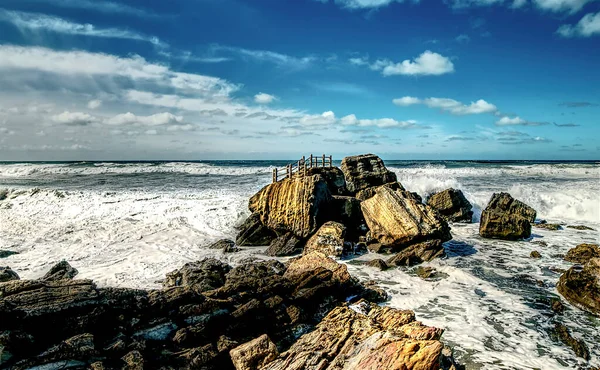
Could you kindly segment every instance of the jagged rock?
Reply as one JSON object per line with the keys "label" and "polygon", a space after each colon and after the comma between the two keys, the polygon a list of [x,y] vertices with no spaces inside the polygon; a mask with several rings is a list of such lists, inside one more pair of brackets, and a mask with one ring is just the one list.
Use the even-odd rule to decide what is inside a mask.
{"label": "jagged rock", "polygon": [[142,355],[139,351],[135,350],[128,353],[124,356],[123,355],[122,359],[125,364],[124,369],[131,370],[143,370],[144,368],[144,360]]}
{"label": "jagged rock", "polygon": [[243,224],[239,226],[240,231],[237,236],[236,240],[236,244],[240,246],[265,246],[270,244],[277,236],[274,232],[265,226],[264,226],[258,213],[253,213]]}
{"label": "jagged rock", "polygon": [[397,251],[416,243],[424,241],[438,239],[442,241],[451,240],[450,229],[447,223],[430,207],[416,201],[413,197],[407,196],[405,192],[399,190],[395,191],[383,186],[377,189],[375,196],[362,202],[361,207],[372,237],[384,246],[389,247],[393,250]]}
{"label": "jagged rock", "polygon": [[7,266],[8,267],[0,267],[0,283],[9,281],[18,280],[20,279],[18,274],[11,269],[11,268]]}
{"label": "jagged rock", "polygon": [[266,254],[270,256],[275,256],[277,257],[294,255],[302,252],[302,240],[298,238],[292,233],[287,233],[283,235],[272,241],[269,247],[266,251]]}
{"label": "jagged rock", "polygon": [[329,221],[322,225],[319,229],[307,242],[304,248],[304,254],[305,254],[315,251],[321,252],[329,256],[341,257],[344,251],[344,247],[346,230],[345,226],[337,222]]}
{"label": "jagged rock", "polygon": [[584,225],[570,225],[566,227],[569,228],[582,231],[596,231],[592,228]]}
{"label": "jagged rock", "polygon": [[291,262],[283,276],[288,279],[293,280],[300,276],[316,269],[316,267],[326,269],[332,273],[332,279],[340,283],[347,283],[353,280],[348,271],[346,266],[336,262],[325,254],[317,251],[312,251]]}
{"label": "jagged rock", "polygon": [[559,224],[542,223],[538,223],[533,225],[534,227],[538,228],[552,231],[556,231],[562,229],[561,225]]}
{"label": "jagged rock", "polygon": [[396,174],[388,170],[381,159],[377,156],[373,154],[366,154],[362,155],[345,157],[342,161],[341,169],[345,177],[347,189],[350,193],[354,194],[360,191],[371,187],[378,186],[388,183],[397,181]]}
{"label": "jagged rock", "polygon": [[592,258],[583,266],[579,265],[575,265],[565,272],[559,279],[557,286],[558,292],[572,304],[599,317],[600,315],[600,258]]}
{"label": "jagged rock", "polygon": [[543,247],[547,247],[548,246],[547,242],[539,240],[535,240],[537,241],[531,241],[531,243],[539,245]]}
{"label": "jagged rock", "polygon": [[551,308],[554,313],[561,314],[564,312],[565,308],[560,299],[558,298],[552,298],[551,301]]}
{"label": "jagged rock", "polygon": [[332,221],[336,221],[346,226],[350,235],[349,236],[356,240],[361,231],[361,229],[365,223],[360,204],[361,204],[360,200],[354,197],[334,195],[332,201],[330,208],[330,216]]}
{"label": "jagged rock", "polygon": [[207,258],[200,261],[187,263],[181,268],[172,272],[167,274],[166,279],[163,284],[164,288],[183,286],[195,286],[201,291],[206,291],[220,287],[225,283],[225,275],[230,271],[230,267],[226,264],[213,258]]}
{"label": "jagged rock", "polygon": [[538,259],[542,257],[540,253],[537,251],[535,250],[530,253],[530,257],[533,258]]}
{"label": "jagged rock", "polygon": [[310,168],[307,168],[307,176],[317,175],[321,175],[325,181],[332,195],[343,195],[347,193],[346,185],[346,181],[343,172],[339,168],[335,167],[314,167]]}
{"label": "jagged rock", "polygon": [[12,251],[6,250],[0,250],[0,258],[6,258],[13,255],[19,254],[20,253]]}
{"label": "jagged rock", "polygon": [[236,370],[253,370],[262,368],[265,365],[277,358],[278,354],[277,347],[265,333],[259,337],[241,345],[231,350],[230,353],[231,358]]}
{"label": "jagged rock", "polygon": [[384,254],[388,254],[392,252],[392,247],[388,245],[383,245],[380,243],[369,243],[371,244],[367,244],[367,250],[374,253]]}
{"label": "jagged rock", "polygon": [[265,366],[262,370],[295,370],[316,368],[333,370],[356,369],[439,369],[442,362],[442,344],[439,340],[443,330],[428,327],[416,322],[413,311],[402,311],[388,307],[383,308],[365,301],[361,301],[351,306],[339,307],[330,312],[317,326],[315,330],[300,337],[290,349],[280,354],[278,358]]}
{"label": "jagged rock", "polygon": [[439,212],[445,220],[455,222],[464,222],[471,223],[473,214],[471,203],[467,200],[461,190],[450,188],[438,193],[431,195],[426,203]]}
{"label": "jagged rock", "polygon": [[320,175],[301,177],[295,177],[270,184],[261,190],[250,199],[249,207],[252,212],[257,212],[263,225],[281,234],[291,232],[300,238],[306,238],[313,234],[324,221],[326,221],[328,210],[332,197],[326,183]]}
{"label": "jagged rock", "polygon": [[584,264],[588,261],[593,258],[600,258],[600,248],[598,244],[592,244],[584,243],[578,245],[574,248],[570,249],[565,256],[564,260],[575,263]]}
{"label": "jagged rock", "polygon": [[425,280],[431,279],[438,280],[442,278],[446,277],[449,275],[442,273],[438,272],[435,268],[427,266],[427,267],[418,266],[415,270],[416,275]]}
{"label": "jagged rock", "polygon": [[412,266],[423,262],[430,261],[435,258],[444,256],[445,254],[441,239],[436,239],[410,245],[399,252],[389,259],[388,258],[387,264],[393,266]]}
{"label": "jagged rock", "polygon": [[527,205],[515,199],[507,193],[494,193],[485,210],[482,212],[479,231],[480,235],[485,238],[495,238],[507,240],[516,240],[524,238],[528,238],[531,234],[531,225],[534,221],[536,216],[536,211]]}
{"label": "jagged rock", "polygon": [[375,259],[370,261],[365,265],[376,268],[383,271],[383,270],[387,270],[389,267],[387,263],[384,260],[380,259]]}
{"label": "jagged rock", "polygon": [[[376,191],[379,186],[374,186],[358,191],[356,194],[356,199],[363,201],[369,199],[375,195]],[[400,183],[396,181],[397,182],[386,183],[388,184],[381,185],[389,188],[394,191],[396,190],[405,191],[405,189]],[[415,193],[410,193],[420,200],[417,201],[422,203],[422,199]]]}
{"label": "jagged rock", "polygon": [[554,332],[557,335],[558,339],[566,345],[572,348],[576,355],[586,360],[590,360],[590,355],[589,350],[586,344],[581,340],[574,338],[571,334],[569,329],[564,325],[560,323],[555,323]]}
{"label": "jagged rock", "polygon": [[235,246],[235,242],[231,240],[227,239],[221,239],[207,246],[206,248],[211,249],[218,249],[223,250],[227,248]]}
{"label": "jagged rock", "polygon": [[42,278],[42,280],[50,281],[53,280],[72,279],[78,274],[78,270],[72,267],[67,261],[63,260],[52,267]]}

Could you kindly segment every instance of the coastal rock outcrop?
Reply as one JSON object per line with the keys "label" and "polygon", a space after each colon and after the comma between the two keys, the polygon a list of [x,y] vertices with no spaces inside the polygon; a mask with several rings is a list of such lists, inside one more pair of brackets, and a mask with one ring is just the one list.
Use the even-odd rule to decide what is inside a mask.
{"label": "coastal rock outcrop", "polygon": [[187,263],[181,268],[168,273],[163,284],[164,288],[184,286],[194,286],[200,291],[205,291],[218,288],[224,284],[226,274],[231,270],[230,266],[214,258],[209,258],[198,261]]}
{"label": "coastal rock outcrop", "polygon": [[395,173],[388,170],[381,159],[377,156],[373,154],[366,154],[346,157],[342,160],[341,169],[345,177],[347,190],[351,193],[355,194],[360,191],[371,187],[378,186],[388,183],[397,181],[397,177]]}
{"label": "coastal rock outcrop", "polygon": [[314,330],[302,336],[286,351],[280,354],[278,358],[264,366],[262,370],[297,370],[315,368],[336,370],[349,369],[435,369],[448,368],[442,365],[453,361],[444,361],[443,345],[439,340],[443,330],[425,326],[416,321],[413,311],[403,311],[387,307],[383,308],[365,301],[361,301],[353,305],[338,307],[329,313]]}
{"label": "coastal rock outcrop", "polygon": [[435,258],[441,257],[445,254],[442,241],[438,239],[435,239],[410,245],[399,252],[389,259],[388,258],[387,264],[393,266],[412,266],[423,262],[430,261]]}
{"label": "coastal rock outcrop", "polygon": [[55,265],[46,273],[42,279],[47,281],[67,279],[72,279],[78,274],[78,270],[72,267],[67,261],[63,260]]}
{"label": "coastal rock outcrop", "polygon": [[461,190],[451,188],[432,195],[428,199],[427,204],[439,212],[442,217],[447,221],[456,222],[465,222],[470,223],[472,220],[473,213],[471,204],[465,197]]}
{"label": "coastal rock outcrop", "polygon": [[346,228],[343,224],[333,221],[329,221],[322,225],[319,229],[307,242],[304,248],[304,254],[316,251],[323,253],[329,256],[341,257],[344,251]]}
{"label": "coastal rock outcrop", "polygon": [[312,176],[297,176],[267,185],[249,200],[249,209],[254,213],[259,213],[261,224],[280,234],[291,232],[300,238],[306,238],[313,234],[323,222],[327,221],[328,215],[328,208],[332,198],[330,191],[324,179],[319,175]]}
{"label": "coastal rock outcrop", "polygon": [[495,238],[507,240],[516,240],[531,237],[531,225],[534,221],[536,216],[536,211],[531,207],[520,201],[515,199],[508,193],[494,193],[485,210],[482,212],[479,231],[480,235],[485,238]]}
{"label": "coastal rock outcrop", "polygon": [[233,364],[237,370],[253,370],[262,368],[266,364],[276,359],[279,354],[275,345],[266,334],[241,345],[231,350],[230,354]]}
{"label": "coastal rock outcrop", "polygon": [[7,266],[5,267],[0,267],[0,283],[9,281],[18,280],[20,279],[18,274],[11,269],[11,268]]}
{"label": "coastal rock outcrop", "polygon": [[303,244],[302,240],[298,238],[291,232],[283,235],[272,241],[269,247],[265,253],[270,256],[278,257],[294,255],[302,252]]}
{"label": "coastal rock outcrop", "polygon": [[344,195],[347,193],[346,182],[344,174],[340,168],[336,167],[314,167],[306,169],[306,176],[320,175],[325,181],[332,195]]}
{"label": "coastal rock outcrop", "polygon": [[565,261],[581,264],[584,264],[593,258],[600,258],[600,248],[598,244],[594,244],[582,243],[573,248],[568,251],[564,258]]}
{"label": "coastal rock outcrop", "polygon": [[[363,190],[358,191],[356,194],[356,198],[361,201],[367,200],[375,195],[376,191],[379,186],[373,186],[375,187],[370,187]],[[392,190],[396,190],[405,191],[405,188],[398,182],[392,182],[380,186],[387,187]],[[422,199],[415,193],[410,193],[418,197],[420,203]]]}
{"label": "coastal rock outcrop", "polygon": [[441,218],[437,212],[430,207],[417,201],[409,192],[398,190],[393,190],[386,186],[378,187],[374,196],[362,202],[361,207],[372,238],[376,240],[387,249],[394,251],[399,251],[409,246],[423,241],[434,240],[446,241],[451,239],[450,229],[446,221]]}
{"label": "coastal rock outcrop", "polygon": [[592,258],[584,265],[575,265],[565,272],[559,279],[557,286],[557,291],[572,304],[580,308],[597,316],[600,316],[600,258]]}
{"label": "coastal rock outcrop", "polygon": [[256,213],[252,213],[243,224],[239,226],[239,232],[236,238],[236,244],[240,246],[265,246],[270,244],[277,236],[274,232],[262,224],[260,214]]}

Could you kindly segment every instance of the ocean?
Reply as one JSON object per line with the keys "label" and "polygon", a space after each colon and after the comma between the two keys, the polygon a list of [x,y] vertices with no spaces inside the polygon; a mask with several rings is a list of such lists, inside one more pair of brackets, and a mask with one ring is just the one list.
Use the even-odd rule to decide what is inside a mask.
{"label": "ocean", "polygon": [[[242,259],[263,253],[264,248],[246,248],[242,252],[226,255],[204,247],[216,239],[236,237],[235,227],[248,216],[247,203],[249,197],[271,181],[272,168],[284,166],[289,161],[201,161],[197,162],[144,162],[0,163],[0,200],[5,189],[7,198],[0,201],[0,249],[20,252],[0,260],[0,264],[9,266],[23,278],[39,278],[54,264],[63,259],[79,270],[78,278],[94,279],[99,285],[149,289],[158,288],[164,275],[188,262],[211,256],[236,264]],[[576,245],[585,242],[599,243],[599,232],[568,229],[551,231],[534,228],[532,241],[546,241],[546,247],[526,241],[513,242],[483,239],[478,236],[478,223],[451,225],[454,239],[444,245],[448,256],[423,265],[436,268],[445,277],[428,282],[416,276],[414,269],[377,271],[360,263],[378,256],[370,254],[344,260],[352,274],[362,279],[376,281],[391,294],[388,304],[398,308],[414,310],[421,322],[446,329],[442,339],[455,349],[456,357],[469,369],[570,369],[589,364],[600,366],[600,320],[573,307],[563,300],[568,309],[562,316],[553,316],[547,302],[550,297],[559,297],[555,285],[560,274],[554,271],[570,267],[560,256]],[[537,210],[539,219],[571,225],[586,225],[600,231],[600,162],[386,161],[387,167],[396,172],[404,187],[423,196],[451,187],[461,189],[474,206],[476,222],[494,192],[508,192]],[[577,358],[571,350],[555,340],[550,333],[556,319],[570,327],[574,336],[585,340],[593,357],[590,363]],[[532,250],[538,250],[543,257],[538,260],[528,257]]]}

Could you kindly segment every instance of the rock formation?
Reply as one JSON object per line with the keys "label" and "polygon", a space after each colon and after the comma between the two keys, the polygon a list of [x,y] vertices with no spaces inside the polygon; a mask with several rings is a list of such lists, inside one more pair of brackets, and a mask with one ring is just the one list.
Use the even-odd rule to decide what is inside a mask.
{"label": "rock formation", "polygon": [[73,279],[79,272],[74,268],[66,261],[63,260],[51,268],[51,270],[41,279],[47,281],[67,279]]}
{"label": "rock formation", "polygon": [[461,190],[451,188],[432,195],[428,199],[427,204],[439,212],[446,221],[455,222],[464,222],[471,223],[473,214],[471,203],[467,200]]}
{"label": "rock formation", "polygon": [[233,364],[237,370],[253,370],[263,368],[263,366],[276,359],[279,354],[275,345],[266,334],[241,345],[231,350],[230,354]]}
{"label": "rock formation", "polygon": [[565,256],[564,260],[571,262],[580,264],[584,264],[593,258],[600,258],[600,248],[598,244],[592,244],[584,243],[578,245],[574,248],[570,249]]}
{"label": "rock formation", "polygon": [[340,168],[334,167],[313,167],[311,168],[307,168],[306,173],[307,176],[320,175],[325,181],[332,195],[344,195],[347,193],[346,182],[344,174]]}
{"label": "rock formation", "polygon": [[360,191],[371,187],[378,186],[388,183],[397,181],[396,174],[388,170],[381,159],[377,156],[372,154],[366,154],[364,155],[352,156],[346,157],[342,160],[341,169],[345,177],[347,189],[350,193],[355,194]]}
{"label": "rock formation", "polygon": [[300,238],[306,238],[313,234],[323,222],[328,220],[327,210],[331,200],[331,194],[324,179],[319,175],[305,177],[297,176],[268,185],[251,198],[249,204],[250,210],[259,214],[261,223],[268,228],[281,234],[291,232]]}
{"label": "rock formation", "polygon": [[380,186],[376,191],[375,195],[361,203],[361,207],[372,238],[393,251],[399,251],[408,246],[424,241],[437,239],[443,242],[451,239],[450,229],[445,221],[430,207],[419,202],[407,192],[399,190],[395,191],[386,186]]}
{"label": "rock formation", "polygon": [[277,236],[274,232],[262,224],[260,216],[258,213],[253,213],[239,228],[240,231],[236,239],[236,244],[240,246],[265,246],[270,244]]}
{"label": "rock formation", "polygon": [[494,193],[490,201],[481,216],[479,232],[482,237],[489,238],[495,238],[509,240],[516,240],[524,238],[528,238],[531,234],[531,225],[534,221],[536,216],[536,211],[527,205],[515,199],[507,193]]}
{"label": "rock formation", "polygon": [[399,252],[389,259],[388,258],[387,264],[393,266],[412,266],[423,262],[430,261],[435,258],[444,256],[444,249],[442,245],[442,241],[438,239],[430,240],[410,245]]}
{"label": "rock formation", "polygon": [[600,316],[600,258],[592,258],[584,265],[575,265],[561,276],[557,285],[557,289],[561,295],[567,299],[570,303],[597,316]]}
{"label": "rock formation", "polygon": [[287,256],[301,253],[303,249],[303,243],[301,239],[297,238],[294,234],[290,232],[283,235],[272,241],[269,247],[266,251],[267,255],[276,257]]}
{"label": "rock formation", "polygon": [[322,225],[319,229],[307,242],[304,248],[304,254],[309,253],[313,251],[317,251],[329,256],[341,257],[344,251],[346,228],[343,224],[333,221],[329,221]]}
{"label": "rock formation", "polygon": [[7,267],[0,267],[0,283],[9,281],[18,280],[19,280],[19,275],[10,268],[11,267],[5,266]]}

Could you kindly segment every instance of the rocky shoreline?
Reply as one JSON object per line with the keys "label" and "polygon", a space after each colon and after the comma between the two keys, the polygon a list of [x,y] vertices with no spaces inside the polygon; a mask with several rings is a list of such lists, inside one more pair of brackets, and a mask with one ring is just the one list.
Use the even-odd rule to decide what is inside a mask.
{"label": "rocky shoreline", "polygon": [[[234,267],[212,258],[189,263],[167,275],[160,290],[140,290],[117,288],[98,288],[91,280],[74,280],[78,272],[63,260],[39,280],[19,280],[18,274],[7,267],[0,270],[0,368],[23,369],[41,366],[48,368],[140,369],[145,368],[253,369],[461,369],[452,356],[452,351],[441,342],[443,330],[422,325],[412,312],[377,305],[388,299],[385,291],[373,285],[361,283],[350,275],[346,267],[334,259],[370,252],[380,254],[368,264],[379,269],[412,266],[444,256],[444,243],[452,238],[450,223],[472,222],[472,206],[459,189],[450,189],[431,195],[425,200],[404,188],[379,157],[368,154],[344,158],[341,168],[309,168],[305,176],[298,175],[266,186],[249,200],[251,215],[240,227],[236,241],[222,240],[207,247],[234,254],[240,247],[269,246],[265,254],[274,257],[301,255],[283,263],[278,260],[247,260]],[[537,211],[506,193],[494,194],[482,214],[479,229],[480,237],[513,241],[531,238],[532,227],[559,231],[563,226],[536,222]],[[575,264],[560,277],[557,288],[569,303],[600,317],[600,251],[595,244],[581,244],[563,258]],[[572,336],[569,329],[557,319],[553,335],[583,359],[591,358],[586,344]],[[425,266],[416,272],[425,279],[436,277],[436,271]],[[558,299],[550,304],[558,316],[565,306]],[[541,258],[543,251],[532,251],[532,258]]]}

